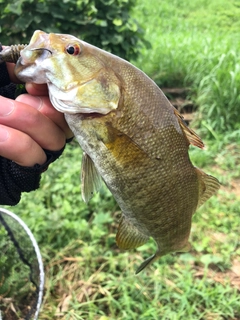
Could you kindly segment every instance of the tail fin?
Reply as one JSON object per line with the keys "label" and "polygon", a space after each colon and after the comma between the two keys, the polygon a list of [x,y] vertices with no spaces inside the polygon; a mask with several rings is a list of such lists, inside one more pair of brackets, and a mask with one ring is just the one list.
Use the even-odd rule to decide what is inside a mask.
{"label": "tail fin", "polygon": [[196,167],[196,171],[198,175],[199,179],[199,196],[198,207],[199,207],[204,203],[213,195],[217,192],[220,187],[220,184],[218,180],[214,177],[205,173],[201,170],[197,168]]}

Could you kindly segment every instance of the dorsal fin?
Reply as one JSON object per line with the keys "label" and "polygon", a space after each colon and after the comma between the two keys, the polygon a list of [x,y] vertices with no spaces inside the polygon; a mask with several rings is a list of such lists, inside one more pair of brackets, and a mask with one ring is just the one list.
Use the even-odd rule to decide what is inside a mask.
{"label": "dorsal fin", "polygon": [[189,143],[202,149],[203,147],[204,149],[204,144],[201,139],[193,130],[188,127],[184,120],[183,116],[178,112],[176,108],[174,108],[174,112],[178,119],[178,121],[182,129],[185,134],[187,139],[189,142]]}
{"label": "dorsal fin", "polygon": [[218,180],[214,177],[205,173],[201,170],[197,168],[196,167],[196,171],[198,175],[199,179],[199,194],[198,207],[199,207],[204,203],[213,195],[219,190],[220,186],[220,184]]}
{"label": "dorsal fin", "polygon": [[124,216],[121,219],[118,230],[116,238],[117,246],[121,249],[127,250],[136,248],[144,244],[148,241],[149,237],[140,232],[134,225],[127,220],[126,220]]}
{"label": "dorsal fin", "polygon": [[101,177],[96,168],[92,160],[88,155],[88,154],[84,153],[82,158],[81,179],[81,185],[82,197],[85,202],[88,202],[96,191],[97,193],[101,187],[102,183],[102,181]]}

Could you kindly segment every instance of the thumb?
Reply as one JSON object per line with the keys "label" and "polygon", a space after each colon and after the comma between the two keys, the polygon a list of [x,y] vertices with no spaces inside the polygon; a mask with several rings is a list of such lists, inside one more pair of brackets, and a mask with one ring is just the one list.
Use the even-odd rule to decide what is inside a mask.
{"label": "thumb", "polygon": [[27,92],[32,95],[44,96],[48,95],[48,89],[46,84],[40,84],[30,83],[26,83],[25,87],[26,87]]}

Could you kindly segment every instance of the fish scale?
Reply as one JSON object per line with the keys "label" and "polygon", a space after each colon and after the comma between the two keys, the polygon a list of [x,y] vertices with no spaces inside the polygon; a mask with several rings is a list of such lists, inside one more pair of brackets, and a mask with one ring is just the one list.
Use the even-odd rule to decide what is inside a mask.
{"label": "fish scale", "polygon": [[122,216],[116,238],[119,248],[127,250],[136,248],[145,243],[152,237],[157,245],[156,253],[143,262],[137,270],[139,272],[162,255],[177,251],[186,251],[191,248],[188,240],[191,228],[191,220],[196,208],[216,193],[220,185],[216,178],[206,174],[192,165],[188,153],[189,144],[204,148],[201,139],[185,123],[183,118],[167,99],[163,93],[148,76],[128,62],[72,36],[57,34],[47,34],[42,31],[36,31],[27,47],[21,52],[21,56],[16,65],[15,72],[20,80],[48,84],[50,98],[54,107],[65,114],[66,120],[84,152],[82,166],[82,196],[85,201],[89,201],[94,192],[98,191],[101,177],[115,198],[122,212]]}

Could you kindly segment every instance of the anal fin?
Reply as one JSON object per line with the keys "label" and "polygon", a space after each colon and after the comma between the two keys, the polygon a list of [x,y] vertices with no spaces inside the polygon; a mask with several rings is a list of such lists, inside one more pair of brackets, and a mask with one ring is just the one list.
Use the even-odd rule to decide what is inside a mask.
{"label": "anal fin", "polygon": [[122,218],[119,225],[118,231],[116,237],[116,241],[119,248],[125,250],[133,249],[138,247],[144,244],[148,241],[149,237],[140,232],[133,224],[125,219],[125,217],[122,217]]}
{"label": "anal fin", "polygon": [[82,188],[81,186],[82,193],[82,197],[85,202],[88,202],[96,191],[97,193],[101,187],[102,183],[102,180],[100,175],[97,170],[92,160],[88,155],[88,154],[84,153],[82,159],[81,178]]}

